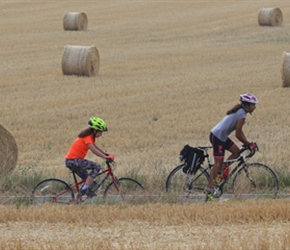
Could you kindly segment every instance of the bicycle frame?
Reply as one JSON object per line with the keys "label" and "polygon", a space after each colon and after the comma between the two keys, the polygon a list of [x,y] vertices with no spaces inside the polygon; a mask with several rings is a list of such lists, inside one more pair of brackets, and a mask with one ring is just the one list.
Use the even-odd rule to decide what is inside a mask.
{"label": "bicycle frame", "polygon": [[228,179],[230,179],[240,168],[242,166],[245,164],[245,161],[243,156],[239,156],[238,158],[224,161],[224,163],[229,163],[231,164],[237,162],[239,163],[235,166],[234,167],[230,172],[227,177],[220,182],[218,186],[221,190],[223,186],[227,183]]}
{"label": "bicycle frame", "polygon": [[[105,174],[105,175],[97,184],[94,188],[93,191],[95,192],[109,177],[110,175],[114,184],[114,185],[118,193],[122,196],[120,189],[117,183],[117,179],[114,174],[112,168],[108,162],[106,162],[107,166],[107,169],[103,170],[102,171],[98,173],[96,177]],[[77,194],[80,190],[80,188],[82,184],[86,182],[86,179],[80,180],[82,181],[77,181],[77,174],[73,171],[72,171],[74,182],[72,185],[68,185],[68,188],[65,189],[57,194],[52,198],[54,202],[56,202],[58,198],[69,190],[74,190],[72,189],[76,188]]]}
{"label": "bicycle frame", "polygon": [[[106,175],[100,180],[99,181],[93,189],[92,191],[97,191],[102,184],[111,176],[112,180],[117,191],[121,194],[120,188],[119,187],[117,183],[117,179],[113,172],[111,165],[107,162],[106,161],[107,167],[107,169],[103,170],[98,173],[96,177],[100,176],[104,174]],[[74,184],[73,184],[69,187],[72,189],[75,187],[78,193],[80,191],[80,187],[86,180],[84,179],[80,181],[77,181],[76,173],[72,171],[73,176],[74,180]]]}
{"label": "bicycle frame", "polygon": [[[248,149],[246,148],[241,148],[240,151],[239,157],[238,157],[234,159],[226,160],[225,159],[224,164],[228,164],[230,165],[233,163],[239,162],[238,163],[230,172],[227,177],[220,182],[218,186],[219,189],[222,190],[222,188],[227,182],[239,169],[246,164],[246,160],[244,159],[252,157],[255,153],[255,151],[246,156],[243,156],[242,153]],[[209,157],[207,150],[212,147],[208,146],[210,147],[201,147],[201,149],[205,150],[206,154],[205,155],[206,159],[207,157],[208,167],[204,169],[205,171],[210,170],[215,165],[211,163]]]}

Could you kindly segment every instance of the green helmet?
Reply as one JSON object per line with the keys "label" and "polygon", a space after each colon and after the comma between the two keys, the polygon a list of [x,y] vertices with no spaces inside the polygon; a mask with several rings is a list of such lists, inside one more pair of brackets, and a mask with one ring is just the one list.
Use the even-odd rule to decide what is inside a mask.
{"label": "green helmet", "polygon": [[88,123],[89,127],[96,130],[103,132],[104,131],[108,131],[106,123],[101,118],[95,117],[91,117]]}

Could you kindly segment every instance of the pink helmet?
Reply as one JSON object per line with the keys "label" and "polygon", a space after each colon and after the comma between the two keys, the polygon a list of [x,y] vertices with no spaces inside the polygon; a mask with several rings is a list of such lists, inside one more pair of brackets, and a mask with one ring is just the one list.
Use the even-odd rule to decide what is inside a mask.
{"label": "pink helmet", "polygon": [[241,102],[245,102],[249,103],[254,104],[258,103],[258,100],[255,95],[249,94],[243,94],[241,95],[240,96],[240,100]]}

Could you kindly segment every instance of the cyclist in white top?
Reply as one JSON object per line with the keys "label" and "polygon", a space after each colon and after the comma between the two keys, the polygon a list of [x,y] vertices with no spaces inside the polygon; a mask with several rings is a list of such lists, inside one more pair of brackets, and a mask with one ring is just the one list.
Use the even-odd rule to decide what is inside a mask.
{"label": "cyclist in white top", "polygon": [[213,147],[214,165],[211,171],[207,190],[206,188],[206,193],[211,200],[214,200],[213,193],[213,189],[214,181],[220,171],[221,173],[224,167],[223,165],[225,150],[232,152],[228,159],[236,159],[239,155],[239,149],[235,143],[228,137],[231,133],[231,132],[235,131],[235,135],[238,140],[244,144],[242,145],[247,145],[253,149],[253,150],[257,147],[256,143],[249,142],[243,132],[242,128],[245,123],[246,115],[248,113],[252,114],[256,107],[258,100],[254,95],[250,94],[243,94],[239,96],[241,102],[228,111],[226,116],[211,130],[210,137],[210,141]]}

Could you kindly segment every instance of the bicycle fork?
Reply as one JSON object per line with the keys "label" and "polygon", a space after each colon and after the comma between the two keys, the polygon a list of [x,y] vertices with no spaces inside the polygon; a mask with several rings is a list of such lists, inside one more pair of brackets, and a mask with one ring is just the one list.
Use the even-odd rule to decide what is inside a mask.
{"label": "bicycle fork", "polygon": [[256,189],[256,183],[255,182],[250,175],[250,173],[248,171],[248,167],[246,166],[241,170],[245,172],[246,176],[250,181],[254,188]]}
{"label": "bicycle fork", "polygon": [[117,183],[119,182],[117,177],[113,175],[112,176],[113,182],[115,187],[117,191],[120,195],[123,201],[126,201],[126,199],[120,188],[119,184]]}
{"label": "bicycle fork", "polygon": [[110,174],[108,174],[101,179],[95,186],[92,191],[94,192],[107,180],[110,175],[113,181],[113,184],[115,187],[117,191],[121,196],[124,201],[125,199],[125,198],[121,191],[121,190],[118,184],[118,179],[115,175],[108,173]]}

